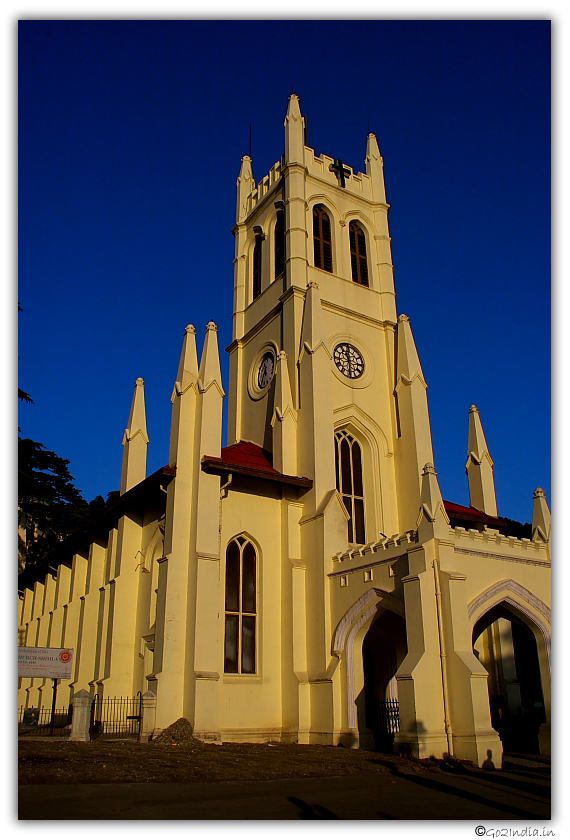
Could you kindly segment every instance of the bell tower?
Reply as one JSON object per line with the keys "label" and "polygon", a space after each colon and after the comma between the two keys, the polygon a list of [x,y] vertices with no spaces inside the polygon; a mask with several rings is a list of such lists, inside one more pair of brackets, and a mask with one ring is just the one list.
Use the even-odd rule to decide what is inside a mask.
{"label": "bell tower", "polygon": [[[234,283],[233,341],[230,347],[229,425],[228,444],[250,440],[270,453],[275,469],[313,479],[312,504],[316,510],[326,493],[337,487],[352,518],[363,520],[350,541],[359,542],[414,527],[419,505],[422,466],[433,459],[423,375],[405,375],[416,352],[408,322],[398,325],[382,159],[375,134],[367,135],[364,172],[355,171],[341,159],[317,154],[305,142],[305,123],[297,95],[290,96],[285,122],[285,153],[260,182],[254,180],[251,157],[244,156],[237,183],[236,244]],[[408,495],[407,503],[399,505],[400,491]]]}

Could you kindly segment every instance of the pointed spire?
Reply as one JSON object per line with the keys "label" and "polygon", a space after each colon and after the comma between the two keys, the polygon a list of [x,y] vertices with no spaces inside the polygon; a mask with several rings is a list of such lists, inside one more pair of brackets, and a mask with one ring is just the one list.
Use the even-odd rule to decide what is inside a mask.
{"label": "pointed spire", "polygon": [[326,335],[320,295],[319,286],[316,282],[312,281],[307,284],[307,289],[305,299],[301,336],[300,359],[303,355],[303,351],[313,353],[322,345],[330,356],[327,346],[325,337]]}
{"label": "pointed spire", "polygon": [[[210,321],[207,326],[199,373],[200,399],[200,411],[201,417],[199,430],[198,453],[198,460],[204,456],[220,457],[222,433],[223,401],[225,394],[222,385],[217,333],[218,329],[214,322]],[[209,482],[205,479],[201,478],[200,483]],[[197,516],[200,517],[200,509]]]}
{"label": "pointed spire", "polygon": [[424,466],[422,473],[420,504],[420,510],[417,522],[420,542],[433,537],[445,538],[449,533],[449,518],[445,510],[436,472],[432,463],[428,462]]}
{"label": "pointed spire", "polygon": [[468,448],[469,452],[476,460],[481,461],[486,454],[492,463],[483,429],[479,411],[475,405],[471,405],[469,412],[469,425]]}
{"label": "pointed spire", "polygon": [[283,350],[278,354],[275,377],[275,394],[274,401],[275,409],[283,416],[288,409],[294,410],[289,374],[288,367],[287,355]]}
{"label": "pointed spire", "polygon": [[366,172],[371,179],[373,191],[373,197],[376,202],[386,203],[385,187],[383,169],[383,160],[381,156],[376,136],[375,134],[369,132],[367,140],[367,145],[365,162],[366,166]]}
{"label": "pointed spire", "polygon": [[285,120],[285,162],[289,163],[294,161],[304,163],[304,134],[305,122],[301,114],[299,97],[293,93],[289,98],[289,102],[288,109]]}
{"label": "pointed spire", "polygon": [[273,467],[283,474],[292,475],[297,475],[297,455],[296,436],[297,414],[293,402],[288,366],[287,355],[283,350],[278,354],[275,378],[274,411],[272,420],[273,436]]}
{"label": "pointed spire", "polygon": [[413,527],[416,520],[421,491],[421,474],[425,464],[433,462],[433,452],[427,396],[427,387],[419,360],[408,317],[401,314],[397,327],[397,348],[396,371],[395,404],[398,435],[396,442],[396,451],[398,455],[397,479],[398,485],[398,505],[401,531],[407,530]]}
{"label": "pointed spire", "polygon": [[172,409],[169,456],[169,465],[177,465],[181,457],[185,457],[188,453],[178,450],[186,445],[189,428],[188,415],[193,416],[194,404],[198,394],[198,364],[196,346],[196,328],[192,325],[187,325],[185,332],[177,376],[171,397]]}
{"label": "pointed spire", "polygon": [[305,297],[298,362],[298,401],[297,464],[298,474],[313,479],[314,484],[307,504],[316,508],[320,503],[325,493],[335,486],[334,445],[334,426],[331,381],[331,355],[327,342],[318,283],[309,282]]}
{"label": "pointed spire", "polygon": [[255,184],[252,167],[252,160],[249,155],[245,155],[242,159],[241,167],[237,182],[237,198],[236,221],[238,223],[244,220],[247,215],[247,199],[252,192]]}
{"label": "pointed spire", "polygon": [[493,469],[493,462],[489,453],[478,409],[475,405],[471,405],[469,413],[468,457],[466,465],[466,470],[468,477],[471,506],[491,516],[497,516],[497,508]]}
{"label": "pointed spire", "polygon": [[144,381],[140,376],[136,381],[133,399],[127,428],[123,437],[123,455],[120,493],[123,494],[146,478],[146,470],[147,452],[149,440],[147,432],[145,399],[144,394]]}
{"label": "pointed spire", "polygon": [[420,379],[424,387],[427,388],[412,332],[408,315],[401,314],[398,320],[397,341],[397,381],[398,384],[402,378],[407,385],[416,377]]}
{"label": "pointed spire", "polygon": [[191,324],[186,327],[176,381],[172,398],[173,400],[176,394],[180,395],[186,391],[188,387],[196,382],[198,375],[198,365],[196,343],[196,328]]}
{"label": "pointed spire", "polygon": [[545,491],[541,488],[537,488],[534,492],[533,497],[534,501],[532,523],[532,540],[540,539],[545,542],[549,542],[551,530],[551,514],[546,499]]}
{"label": "pointed spire", "polygon": [[302,120],[302,116],[300,106],[300,100],[298,95],[293,92],[289,98],[288,108],[286,116],[286,121],[292,121]]}
{"label": "pointed spire", "polygon": [[146,414],[146,410],[144,392],[144,378],[138,377],[136,381],[133,399],[127,429],[125,433],[131,440],[139,431],[147,438]]}
{"label": "pointed spire", "polygon": [[200,390],[204,393],[213,383],[217,386],[222,395],[225,395],[223,390],[219,354],[217,334],[218,330],[217,325],[211,320],[207,325],[205,338],[199,372]]}

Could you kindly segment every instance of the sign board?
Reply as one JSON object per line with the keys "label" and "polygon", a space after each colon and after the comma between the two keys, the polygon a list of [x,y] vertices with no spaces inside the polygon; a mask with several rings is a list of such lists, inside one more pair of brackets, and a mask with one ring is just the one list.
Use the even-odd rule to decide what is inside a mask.
{"label": "sign board", "polygon": [[70,679],[72,675],[73,649],[40,648],[28,647],[18,647],[18,677],[40,677],[62,679]]}
{"label": "sign board", "polygon": [[26,730],[31,729],[38,729],[39,709],[35,708],[29,708],[24,710],[22,726],[22,729]]}

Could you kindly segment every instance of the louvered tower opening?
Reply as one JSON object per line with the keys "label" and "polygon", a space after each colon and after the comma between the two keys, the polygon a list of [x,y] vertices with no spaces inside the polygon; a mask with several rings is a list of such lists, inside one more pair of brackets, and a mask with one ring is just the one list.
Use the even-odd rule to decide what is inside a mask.
{"label": "louvered tower opening", "polygon": [[284,214],[282,210],[277,212],[276,222],[274,231],[275,241],[275,249],[274,253],[275,261],[275,280],[284,272],[285,262],[285,233]]}
{"label": "louvered tower opening", "polygon": [[261,284],[262,266],[261,259],[262,255],[261,250],[261,245],[262,239],[260,235],[256,235],[253,256],[253,282],[252,299],[256,299],[261,293]]}
{"label": "louvered tower opening", "polygon": [[368,287],[369,286],[368,275],[366,247],[366,240],[364,232],[358,223],[353,221],[349,226],[350,249],[351,259],[352,281]]}
{"label": "louvered tower opening", "polygon": [[314,262],[315,266],[331,273],[333,272],[332,251],[332,240],[330,218],[322,205],[316,205],[313,210]]}

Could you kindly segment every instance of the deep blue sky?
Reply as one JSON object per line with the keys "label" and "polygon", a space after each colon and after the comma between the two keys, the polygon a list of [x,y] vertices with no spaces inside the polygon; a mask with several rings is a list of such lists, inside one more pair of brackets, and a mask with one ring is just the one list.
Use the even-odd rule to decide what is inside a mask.
{"label": "deep blue sky", "polygon": [[[49,20],[19,22],[19,303],[19,383],[35,401],[20,408],[21,432],[70,460],[70,470],[86,499],[119,488],[122,444],[136,377],[145,378],[149,435],[149,474],[167,462],[172,389],[186,324],[194,323],[201,345],[208,320],[217,321],[221,349],[231,342],[235,205],[235,184],[252,125],[254,175],[259,181],[284,152],[283,122],[292,86],[309,121],[309,145],[363,171],[367,129],[376,132],[384,159],[399,313],[409,314],[427,382],[436,466],[444,498],[468,505],[466,475],[468,407],[478,405],[495,466],[499,514],[526,521],[532,517],[532,490],[542,485],[550,498],[550,29],[549,21],[81,21]],[[222,351],[222,369],[227,390],[227,355]]]}

